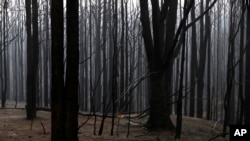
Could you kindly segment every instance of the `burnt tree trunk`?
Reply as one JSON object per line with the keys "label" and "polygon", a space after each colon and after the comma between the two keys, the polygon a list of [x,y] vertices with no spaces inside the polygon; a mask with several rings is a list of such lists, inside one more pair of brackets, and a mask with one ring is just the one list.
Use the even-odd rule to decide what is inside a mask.
{"label": "burnt tree trunk", "polygon": [[[37,0],[32,0],[32,15],[31,12],[31,2],[30,0],[26,0],[26,11],[27,19],[26,17],[27,27],[27,38],[31,38],[26,41],[31,43],[27,43],[27,104],[26,108],[27,112],[27,119],[34,119],[36,116],[36,100],[37,90],[36,92],[37,86],[37,82],[38,74],[37,76],[38,64],[39,49],[38,36],[38,9]],[[32,27],[31,25],[31,15],[32,16]]]}
{"label": "burnt tree trunk", "polygon": [[[199,63],[198,78],[197,95],[197,116],[198,118],[202,118],[203,114],[203,97],[204,81],[205,68],[206,56],[206,44],[204,40],[204,19],[203,16],[200,20],[200,52]],[[200,6],[200,13],[202,13],[204,8],[203,7],[203,1],[201,1]]]}
{"label": "burnt tree trunk", "polygon": [[[174,127],[170,118],[172,100],[170,95],[171,93],[171,85],[169,85],[171,81],[172,65],[172,61],[174,57],[174,54],[178,52],[179,48],[176,49],[177,42],[180,36],[180,32],[184,27],[184,23],[186,22],[188,14],[194,2],[195,1],[191,1],[187,7],[187,11],[184,16],[176,33],[175,32],[176,19],[177,9],[177,1],[164,1],[160,7],[158,0],[151,0],[152,6],[152,23],[150,22],[148,6],[148,1],[140,0],[141,16],[141,21],[143,30],[142,35],[144,39],[144,43],[148,62],[149,66],[149,71],[150,75],[149,82],[150,88],[149,92],[150,94],[149,98],[150,104],[150,112],[149,119],[147,123],[149,128],[154,130],[157,129],[173,129]],[[153,28],[151,29],[151,23]],[[152,31],[154,33],[151,35]]]}
{"label": "burnt tree trunk", "polygon": [[67,18],[67,26],[66,30],[67,36],[67,60],[66,71],[65,92],[65,102],[66,118],[65,127],[66,125],[65,132],[65,140],[72,141],[78,141],[78,82],[79,66],[78,61],[79,63],[79,26],[78,7],[79,5],[78,0],[67,0],[66,6],[67,8],[66,16]]}
{"label": "burnt tree trunk", "polygon": [[[191,77],[190,100],[189,115],[190,117],[194,117],[195,103],[194,98],[195,100],[196,88],[196,82],[197,66],[198,62],[197,61],[197,46],[196,37],[197,39],[196,34],[197,34],[196,31],[196,26],[195,23],[192,27],[192,38],[191,42],[192,46],[191,53],[191,70],[190,74],[191,72]],[[193,22],[195,19],[195,7],[193,6],[191,10],[191,18]]]}
{"label": "burnt tree trunk", "polygon": [[246,69],[245,73],[246,71],[245,84],[245,107],[244,105],[245,109],[245,119],[244,123],[246,124],[250,124],[250,62],[247,60],[250,60],[250,42],[249,44],[250,40],[250,4],[249,0],[247,2],[247,31],[246,35],[247,39],[246,38],[247,43],[246,50],[246,68],[244,69]]}
{"label": "burnt tree trunk", "polygon": [[63,114],[64,107],[63,109],[62,105],[66,104],[63,102],[64,96],[64,50],[63,45],[64,39],[63,10],[63,1],[59,0],[52,0],[51,20],[52,34],[52,45],[51,49],[52,61],[52,80],[51,101],[51,111],[52,109],[51,118],[51,141],[54,141],[65,140],[65,132],[64,128],[65,118]]}

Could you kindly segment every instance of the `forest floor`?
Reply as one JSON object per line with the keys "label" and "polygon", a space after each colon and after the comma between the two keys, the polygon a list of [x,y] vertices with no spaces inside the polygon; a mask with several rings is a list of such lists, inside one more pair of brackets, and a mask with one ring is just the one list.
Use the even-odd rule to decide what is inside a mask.
{"label": "forest floor", "polygon": [[[37,111],[37,117],[35,120],[31,121],[25,119],[26,113],[25,109],[0,109],[0,141],[50,141],[50,137],[51,133],[50,128],[51,127],[50,122],[50,112],[42,111]],[[146,130],[143,126],[135,123],[137,122],[141,122],[141,120],[133,119],[134,122],[130,124],[129,136],[127,138],[128,128],[128,119],[125,117],[115,118],[114,135],[110,137],[111,122],[111,118],[107,118],[104,125],[103,136],[94,135],[94,118],[92,115],[85,125],[80,128],[78,137],[80,141],[112,141],[110,140],[128,141],[174,141],[175,132],[171,131],[162,131],[154,132]],[[183,117],[181,141],[206,141],[216,136],[221,133],[222,129],[222,124],[214,121],[209,121],[197,118]],[[83,124],[88,118],[88,116],[79,115],[79,125]],[[97,117],[96,126],[96,133],[98,134],[99,129],[101,121],[101,117]],[[214,140],[216,141],[228,141],[229,139],[227,134],[226,138],[219,137]],[[174,123],[176,116],[171,116]]]}

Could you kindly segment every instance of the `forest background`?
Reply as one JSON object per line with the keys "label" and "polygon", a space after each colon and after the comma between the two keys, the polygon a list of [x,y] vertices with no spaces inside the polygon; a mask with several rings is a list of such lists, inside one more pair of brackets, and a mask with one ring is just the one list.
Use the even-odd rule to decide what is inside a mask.
{"label": "forest background", "polygon": [[[147,1],[141,0],[137,2],[126,0],[117,1],[111,0],[95,1],[81,0],[76,3],[78,19],[77,48],[79,52],[77,75],[77,84],[70,83],[69,86],[76,86],[77,99],[79,106],[79,111],[90,112],[94,114],[99,113],[103,115],[104,121],[106,116],[110,114],[114,117],[119,114],[126,114],[146,112],[149,116],[147,127],[154,129],[172,129],[173,125],[169,117],[170,113],[224,122],[225,128],[230,124],[249,124],[250,120],[249,97],[250,65],[249,61],[250,51],[249,45],[250,31],[250,9],[248,0],[189,0],[181,1],[155,0]],[[54,0],[17,0],[13,1],[2,0],[0,10],[1,17],[0,32],[1,55],[0,60],[0,76],[1,104],[3,109],[7,100],[16,101],[16,105],[20,102],[27,101],[27,119],[35,118],[36,108],[52,108],[53,94],[53,66],[60,62],[53,62],[53,20],[56,21],[56,16],[52,14]],[[71,36],[67,32],[73,30],[75,26],[69,26],[67,14],[67,4],[65,3],[61,12],[63,18],[60,26],[65,28],[61,34],[63,40],[61,54],[63,60],[60,65],[63,77],[67,78],[66,70],[70,68],[69,53],[72,46],[67,46]],[[77,56],[77,54],[72,53],[71,56]],[[66,83],[65,79],[61,81]]]}

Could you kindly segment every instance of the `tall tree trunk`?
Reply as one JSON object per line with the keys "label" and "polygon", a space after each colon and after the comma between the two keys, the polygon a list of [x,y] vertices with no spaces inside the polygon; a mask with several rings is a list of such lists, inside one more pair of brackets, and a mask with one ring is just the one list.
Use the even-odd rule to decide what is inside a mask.
{"label": "tall tree trunk", "polygon": [[247,2],[247,28],[246,39],[247,43],[246,50],[246,68],[244,69],[246,69],[245,73],[246,71],[245,84],[245,116],[244,120],[245,119],[244,123],[246,124],[250,124],[250,62],[247,60],[250,60],[250,3],[248,0]]}
{"label": "tall tree trunk", "polygon": [[[34,119],[36,116],[36,100],[37,90],[36,92],[37,87],[37,83],[38,73],[37,75],[38,67],[39,45],[38,40],[38,9],[37,0],[32,0],[32,16],[31,13],[31,2],[30,0],[26,0],[26,5],[27,27],[27,42],[31,42],[32,43],[27,43],[27,108],[27,119]],[[31,15],[32,17],[32,30],[31,27]],[[31,39],[28,40],[28,37],[29,38]]]}
{"label": "tall tree trunk", "polygon": [[[214,119],[217,120],[218,116],[218,109],[220,109],[216,107],[218,107],[218,98],[220,94],[220,87],[218,86],[221,86],[221,77],[222,79],[221,75],[222,75],[220,71],[221,63],[220,65],[221,60],[220,60],[221,55],[220,36],[220,32],[221,28],[220,27],[221,25],[220,18],[221,20],[220,15],[220,10],[217,10],[217,14],[216,14],[214,14],[214,17],[216,17],[216,15],[217,15],[218,19],[217,26],[218,24],[217,29],[217,42],[216,46],[217,50],[217,58],[216,56],[217,62],[216,60],[217,64],[217,71],[216,69],[217,73],[217,80],[216,85],[217,83],[216,90],[216,95],[214,99],[215,99],[214,102],[215,100],[214,109]],[[217,9],[220,9],[220,2],[218,2]],[[221,109],[220,107],[221,111],[223,111],[223,105],[222,107],[221,105],[222,108]],[[216,38],[216,36],[213,37]]]}
{"label": "tall tree trunk", "polygon": [[229,38],[228,51],[227,70],[227,85],[224,101],[224,108],[225,112],[224,119],[223,132],[225,133],[227,129],[226,128],[230,123],[233,117],[232,116],[230,111],[232,111],[235,109],[231,109],[234,104],[234,100],[233,89],[234,71],[233,63],[234,57],[235,36],[235,20],[236,17],[234,17],[235,2],[234,0],[230,0],[230,14],[229,33]]}
{"label": "tall tree trunk", "polygon": [[[175,28],[177,8],[177,1],[173,1],[169,3],[165,1],[162,5],[161,11],[159,5],[159,0],[151,0],[152,6],[152,16],[153,38],[151,32],[151,27],[150,23],[148,5],[148,1],[140,0],[141,16],[141,21],[143,29],[143,34],[144,42],[149,68],[150,77],[149,80],[149,89],[150,97],[149,95],[150,105],[150,113],[149,118],[147,123],[149,128],[154,130],[155,129],[173,129],[174,127],[172,122],[170,118],[171,108],[170,103],[171,105],[171,96],[169,96],[171,92],[171,86],[169,86],[171,78],[172,63],[169,63],[172,57],[168,58],[170,56],[172,56],[172,48],[175,32]],[[167,19],[165,27],[164,26],[164,20],[167,16],[165,14],[169,16]],[[167,62],[167,67],[165,67],[165,58],[170,59]],[[167,14],[169,11],[169,15]]]}
{"label": "tall tree trunk", "polygon": [[103,112],[101,124],[98,134],[98,135],[102,135],[104,124],[104,122],[106,118],[108,112],[107,109],[107,100],[106,100],[108,96],[107,85],[108,87],[107,82],[108,82],[107,79],[107,65],[106,60],[107,62],[106,55],[106,42],[107,44],[106,40],[107,24],[106,16],[107,18],[106,12],[107,14],[107,9],[106,4],[107,6],[107,0],[104,0],[103,5],[103,30],[102,35],[103,41],[102,45],[103,43],[103,60],[102,58],[103,64],[103,85],[102,94],[103,92],[102,99],[102,110]]}
{"label": "tall tree trunk", "polygon": [[[122,96],[124,89],[124,80],[125,76],[124,71],[125,67],[124,66],[124,56],[125,52],[124,47],[124,30],[125,26],[124,15],[124,0],[121,0],[121,22],[122,20],[121,27],[121,32],[120,47],[120,56],[121,54],[120,58],[121,56],[120,61],[120,94],[118,95]],[[119,110],[123,109],[124,108],[126,103],[125,103],[124,99],[121,99]]]}
{"label": "tall tree trunk", "polygon": [[[197,48],[196,37],[197,39],[196,34],[197,34],[196,31],[196,26],[195,23],[192,27],[192,38],[191,45],[192,43],[191,54],[191,70],[190,74],[191,72],[191,77],[190,100],[189,115],[190,117],[194,117],[194,112],[195,108],[194,104],[195,104],[194,98],[195,99],[196,86],[197,66],[198,62],[197,61]],[[192,21],[195,20],[195,8],[193,5],[193,8],[191,10],[191,17]]]}
{"label": "tall tree trunk", "polygon": [[4,66],[3,70],[4,80],[3,82],[3,76],[2,79],[2,94],[1,105],[3,109],[6,105],[6,101],[7,89],[7,61],[6,63],[7,57],[6,59],[7,55],[7,32],[9,31],[6,31],[7,25],[7,18],[8,14],[7,12],[8,4],[7,0],[4,1],[3,12],[4,10],[3,15],[3,38],[2,36],[3,40],[3,52],[4,50],[3,55],[4,53],[3,58],[3,64],[4,62],[3,68]]}
{"label": "tall tree trunk", "polygon": [[62,105],[64,105],[63,99],[65,98],[64,93],[64,49],[63,45],[64,41],[64,33],[63,6],[63,1],[61,0],[52,0],[51,18],[52,36],[52,45],[51,49],[52,57],[52,80],[51,101],[51,107],[52,111],[51,118],[51,141],[54,141],[65,140],[65,129],[64,131],[65,125],[65,118],[63,114],[64,107],[63,109]]}
{"label": "tall tree trunk", "polygon": [[[183,96],[183,80],[184,70],[185,54],[185,47],[186,49],[185,43],[186,45],[185,40],[185,31],[182,31],[184,35],[183,36],[183,41],[181,57],[181,69],[180,78],[179,91],[177,103],[177,110],[176,127],[176,132],[175,139],[180,139],[181,135],[182,123],[182,110],[183,106],[182,102]],[[184,8],[184,13],[186,12],[186,8]]]}
{"label": "tall tree trunk", "polygon": [[[125,1],[125,51],[124,49],[125,53],[125,79],[124,77],[125,81],[124,79],[125,83],[125,89],[127,89],[129,85],[129,50],[128,41],[129,43],[128,38],[129,40],[128,34],[129,30],[128,32],[129,29],[128,24],[129,24],[128,17],[128,1]],[[127,104],[128,99],[126,96],[125,101]]]}
{"label": "tall tree trunk", "polygon": [[101,94],[102,96],[101,85],[102,85],[100,81],[101,79],[102,74],[101,65],[101,44],[100,40],[101,26],[101,9],[102,11],[101,1],[99,0],[95,1],[97,2],[96,13],[97,13],[96,18],[97,16],[96,23],[96,27],[95,32],[96,30],[95,45],[95,51],[96,49],[95,58],[95,75],[94,80],[95,78],[94,85],[94,91],[95,109],[97,111],[102,111],[100,110],[101,104]]}
{"label": "tall tree trunk", "polygon": [[[205,28],[206,33],[205,38],[207,39],[205,39],[207,47],[208,52],[207,53],[207,98],[206,111],[207,115],[206,113],[206,119],[209,120],[211,116],[211,99],[210,101],[211,97],[210,97],[211,95],[211,81],[210,77],[211,75],[210,73],[211,69],[210,65],[212,64],[210,64],[211,60],[210,62],[211,50],[211,29],[210,31],[211,27],[210,18],[208,14],[206,14],[205,17]],[[206,0],[206,9],[208,9],[209,5],[209,0]]]}
{"label": "tall tree trunk", "polygon": [[113,135],[114,125],[115,112],[117,111],[117,105],[116,101],[117,97],[117,87],[118,81],[117,83],[118,71],[118,66],[117,68],[118,62],[118,48],[117,44],[118,26],[118,3],[117,1],[113,1],[113,8],[114,12],[113,21],[114,23],[112,32],[113,32],[112,36],[113,40],[113,46],[112,63],[112,82],[111,86],[112,86],[111,92],[112,102],[112,120],[111,131],[110,135]]}
{"label": "tall tree trunk", "polygon": [[[198,80],[197,101],[197,116],[198,118],[202,118],[203,116],[203,97],[204,79],[205,68],[206,56],[206,44],[204,40],[204,24],[203,20],[204,20],[203,16],[200,20],[200,50],[199,67],[198,76]],[[200,13],[203,13],[204,10],[203,5],[203,1],[201,1],[200,6]]]}
{"label": "tall tree trunk", "polygon": [[70,141],[78,141],[78,88],[79,60],[79,15],[78,17],[79,1],[77,0],[67,0],[66,4],[67,10],[66,14],[67,20],[66,28],[67,38],[67,62],[66,71],[65,92],[65,99],[66,103],[65,107],[66,113],[66,120],[65,124],[66,128],[65,135],[65,140]]}
{"label": "tall tree trunk", "polygon": [[243,89],[243,61],[244,63],[243,59],[242,55],[243,57],[244,43],[245,25],[245,0],[242,0],[241,3],[242,4],[241,7],[242,11],[241,9],[241,19],[242,19],[240,27],[240,54],[239,71],[238,73],[239,77],[239,89],[238,93],[239,91],[238,107],[238,111],[237,124],[243,124],[243,120],[244,106]]}
{"label": "tall tree trunk", "polygon": [[[89,90],[89,75],[88,70],[89,66],[88,63],[89,65],[88,61],[86,61],[85,66],[85,77],[86,77],[85,81],[86,79],[85,84],[86,82],[85,87],[84,95],[85,99],[84,97],[85,101],[84,100],[85,109],[83,109],[87,111],[89,107],[88,106],[90,102],[89,99],[89,97],[88,97],[90,93]],[[84,52],[85,56],[85,57],[82,58],[87,58],[88,54],[88,49],[87,42],[88,44],[87,28],[87,17],[85,20],[85,26],[84,30],[85,29],[84,33],[85,35],[84,34],[85,38],[85,45],[84,43],[85,47],[84,49],[85,53]],[[88,0],[85,0],[85,5],[88,5]],[[85,11],[87,14],[87,7],[85,7]],[[89,60],[91,60],[90,58]]]}
{"label": "tall tree trunk", "polygon": [[49,89],[48,91],[49,87],[49,83],[48,85],[49,77],[49,54],[47,53],[49,53],[48,49],[49,51],[50,42],[49,37],[50,39],[49,35],[50,37],[49,30],[49,0],[46,0],[46,10],[45,23],[46,27],[45,25],[46,30],[45,28],[46,35],[45,40],[46,40],[45,42],[44,53],[45,57],[44,72],[44,100],[45,107],[48,107],[49,103]]}

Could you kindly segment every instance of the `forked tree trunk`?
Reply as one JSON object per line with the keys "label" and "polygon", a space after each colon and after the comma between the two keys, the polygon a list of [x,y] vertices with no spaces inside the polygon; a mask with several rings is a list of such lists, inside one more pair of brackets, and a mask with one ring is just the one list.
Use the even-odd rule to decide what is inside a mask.
{"label": "forked tree trunk", "polygon": [[[165,58],[170,59],[173,57],[167,58],[172,55],[171,49],[173,42],[175,34],[175,28],[177,8],[177,1],[173,1],[169,3],[165,1],[162,5],[161,11],[159,5],[159,0],[151,0],[152,6],[152,23],[150,22],[148,6],[148,1],[140,0],[141,16],[141,20],[143,31],[142,33],[144,40],[145,49],[149,66],[149,72],[150,76],[149,81],[149,97],[150,109],[149,118],[147,124],[148,128],[153,130],[164,129],[173,129],[174,126],[170,118],[172,100],[170,95],[171,91],[171,84],[170,86],[171,79],[171,75],[172,65],[170,60],[167,60],[167,67],[165,67]],[[165,24],[164,20],[167,16],[165,14],[169,12],[170,17],[168,17]],[[153,27],[151,32],[151,23]],[[151,35],[153,32],[153,36]]]}

